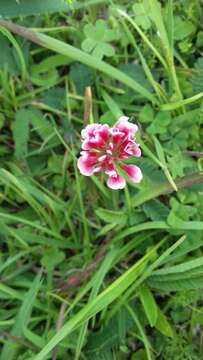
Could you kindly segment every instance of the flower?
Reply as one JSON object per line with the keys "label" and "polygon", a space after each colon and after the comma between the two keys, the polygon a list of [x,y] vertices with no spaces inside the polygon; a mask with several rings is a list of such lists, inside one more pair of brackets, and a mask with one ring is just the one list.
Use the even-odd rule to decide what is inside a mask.
{"label": "flower", "polygon": [[107,186],[113,189],[123,189],[126,184],[125,178],[119,174],[118,169],[123,170],[134,183],[139,183],[142,178],[142,173],[139,167],[123,163],[122,161],[133,156],[140,157],[141,155],[140,145],[135,142],[135,134],[138,129],[137,125],[129,122],[127,116],[121,116],[115,126],[111,128],[106,124],[98,124],[96,123],[88,125],[81,131],[82,143],[82,148],[81,155],[78,160],[78,167],[81,173],[86,176],[90,176],[102,170],[108,175]]}

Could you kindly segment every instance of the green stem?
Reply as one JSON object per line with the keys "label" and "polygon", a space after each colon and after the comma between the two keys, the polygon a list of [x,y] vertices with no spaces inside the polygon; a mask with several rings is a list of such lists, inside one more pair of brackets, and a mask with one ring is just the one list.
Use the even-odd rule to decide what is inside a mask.
{"label": "green stem", "polygon": [[183,106],[184,105],[190,104],[195,102],[196,101],[200,100],[203,96],[203,92],[200,92],[200,93],[191,97],[187,99],[177,101],[177,102],[161,105],[160,106],[160,110],[165,111],[167,111],[174,110]]}
{"label": "green stem", "polygon": [[134,28],[138,33],[143,40],[148,46],[152,51],[156,57],[157,57],[165,69],[168,70],[168,67],[166,62],[164,59],[151,42],[141,29],[136,23],[136,22],[132,20],[130,16],[125,12],[123,10],[117,9],[118,14],[126,19]]}

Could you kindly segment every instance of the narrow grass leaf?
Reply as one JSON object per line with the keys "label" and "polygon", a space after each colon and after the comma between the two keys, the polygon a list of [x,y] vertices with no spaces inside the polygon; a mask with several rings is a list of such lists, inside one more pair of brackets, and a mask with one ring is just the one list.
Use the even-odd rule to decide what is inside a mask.
{"label": "narrow grass leaf", "polygon": [[197,268],[203,265],[203,256],[199,257],[199,258],[192,260],[176,265],[172,266],[173,267],[168,267],[158,270],[153,273],[153,275],[165,275],[169,274],[178,273],[178,274],[183,272]]}
{"label": "narrow grass leaf", "polygon": [[151,327],[155,326],[157,319],[158,314],[157,307],[155,300],[150,290],[147,286],[142,286],[139,292],[139,296],[144,309],[146,315],[151,326]]}
{"label": "narrow grass leaf", "polygon": [[29,129],[29,118],[27,112],[28,111],[23,109],[21,110],[16,112],[15,117],[15,119],[13,127],[13,136],[15,144],[15,155],[18,160],[24,160],[28,152]]}
{"label": "narrow grass leaf", "polygon": [[[91,302],[96,297],[98,293],[103,281],[106,274],[109,270],[118,254],[119,250],[120,249],[112,248],[105,257],[100,267],[94,276],[92,280],[92,289],[89,298],[89,302]],[[85,338],[87,330],[88,325],[88,321],[87,323],[83,324],[80,330],[80,332],[77,344],[76,351],[75,360],[79,359],[82,348]]]}
{"label": "narrow grass leaf", "polygon": [[118,105],[110,95],[104,90],[102,90],[102,96],[107,106],[114,116],[117,121],[119,117],[123,116],[123,112],[122,111]]}
{"label": "narrow grass leaf", "polygon": [[157,102],[155,97],[147,90],[137,82],[129,77],[119,70],[103,61],[100,60],[68,44],[61,41],[55,39],[49,36],[36,32],[30,30],[24,27],[20,26],[8,21],[0,19],[0,25],[15,33],[24,37],[44,47],[66,56],[76,61],[78,61],[102,72],[108,75],[112,78],[117,80],[123,83],[151,101],[155,103]]}
{"label": "narrow grass leaf", "polygon": [[146,254],[143,258],[138,261],[132,266],[122,275],[109,286],[92,301],[90,303],[83,307],[83,309],[71,318],[60,330],[48,343],[43,349],[35,358],[35,360],[43,360],[50,352],[60,341],[77,327],[92,317],[105,308],[122,294],[135,280],[140,267],[141,267],[150,259],[152,255],[157,249],[160,245],[160,243]]}
{"label": "narrow grass leaf", "polygon": [[[19,337],[23,336],[23,331],[24,327],[28,324],[30,317],[33,305],[36,299],[36,297],[41,286],[41,274],[38,274],[33,282],[31,287],[25,297],[16,318],[15,323],[11,331],[11,335]],[[2,350],[2,351],[0,359],[3,360],[9,360],[16,359],[18,348],[13,342],[13,340],[8,340],[5,344]]]}
{"label": "narrow grass leaf", "polygon": [[144,346],[146,351],[147,357],[148,360],[152,360],[154,358],[152,358],[150,349],[151,345],[148,340],[143,328],[134,310],[127,304],[125,304],[126,309],[127,309],[135,323],[140,333]]}
{"label": "narrow grass leaf", "polygon": [[21,49],[18,43],[11,33],[7,30],[4,27],[0,26],[0,32],[5,36],[6,36],[11,43],[15,49],[18,56],[19,61],[21,68],[22,80],[24,83],[26,76],[26,66],[23,54]]}
{"label": "narrow grass leaf", "polygon": [[201,276],[192,278],[184,278],[179,280],[175,280],[169,281],[170,280],[164,281],[156,281],[152,279],[149,278],[149,285],[151,288],[161,290],[167,292],[181,291],[188,290],[194,290],[201,289],[203,288],[202,281],[202,274]]}
{"label": "narrow grass leaf", "polygon": [[174,338],[174,332],[171,326],[163,312],[158,307],[158,314],[157,321],[155,325],[156,328],[164,335],[168,337]]}

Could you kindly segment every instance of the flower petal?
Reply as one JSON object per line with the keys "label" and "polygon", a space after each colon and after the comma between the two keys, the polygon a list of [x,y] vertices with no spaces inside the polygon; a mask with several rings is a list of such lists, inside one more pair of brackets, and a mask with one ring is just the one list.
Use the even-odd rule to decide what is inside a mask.
{"label": "flower petal", "polygon": [[128,165],[122,164],[121,167],[128,175],[131,180],[136,183],[138,183],[142,180],[143,176],[141,171],[140,168],[134,165]]}
{"label": "flower petal", "polygon": [[79,170],[82,175],[89,176],[93,175],[95,166],[97,162],[95,158],[93,158],[87,154],[83,154],[78,160],[77,165]]}
{"label": "flower petal", "polygon": [[125,116],[121,116],[118,120],[118,121],[115,126],[115,128],[119,129],[119,131],[126,133],[130,133],[134,135],[138,129],[138,127],[137,125],[132,123],[128,121],[129,118]]}
{"label": "flower petal", "polygon": [[103,125],[99,124],[90,124],[92,125],[88,125],[85,129],[83,129],[81,133],[82,137],[82,149],[85,150],[93,149],[97,149],[99,150],[104,148],[109,138],[110,133],[110,129],[108,125],[106,124]]}
{"label": "flower petal", "polygon": [[108,139],[110,135],[110,129],[108,125],[106,124],[103,125],[102,124],[99,130],[99,134],[104,141],[108,140]]}
{"label": "flower petal", "polygon": [[137,144],[133,141],[129,141],[125,147],[124,149],[124,153],[128,154],[130,156],[128,157],[135,155],[133,156],[140,157],[141,155],[141,149],[140,149],[138,144]]}
{"label": "flower petal", "polygon": [[126,183],[125,179],[123,177],[118,174],[116,175],[109,176],[108,180],[107,181],[107,186],[112,189],[116,190],[119,189],[123,189],[125,187]]}
{"label": "flower petal", "polygon": [[[129,158],[132,156],[141,156],[141,150],[135,140],[135,133],[138,129],[137,125],[129,122],[129,118],[125,116],[121,116],[114,127],[110,128],[108,124],[100,124],[96,123],[87,125],[85,129],[83,129],[81,133],[82,141],[82,150],[80,158],[78,160],[78,167],[81,173],[86,176],[90,176],[97,172],[104,171],[108,176],[107,185],[113,189],[122,189],[125,187],[126,183],[125,177],[118,174],[114,164],[119,165],[120,160]],[[121,164],[120,166],[128,175],[133,182],[137,183],[141,181],[142,177],[142,173],[138,166]]]}
{"label": "flower petal", "polygon": [[95,123],[94,124],[90,124],[85,127],[86,128],[81,131],[81,135],[83,139],[94,137],[95,131],[99,129],[101,126],[101,124]]}
{"label": "flower petal", "polygon": [[112,134],[112,139],[113,145],[119,144],[118,143],[123,141],[125,139],[126,135],[125,133],[120,131],[118,128],[114,127],[111,132]]}
{"label": "flower petal", "polygon": [[93,139],[84,139],[82,144],[82,148],[83,150],[100,149],[103,144],[103,140],[99,137],[98,136]]}
{"label": "flower petal", "polygon": [[109,164],[108,168],[106,169],[105,173],[110,176],[117,176],[118,175],[115,168],[113,164]]}

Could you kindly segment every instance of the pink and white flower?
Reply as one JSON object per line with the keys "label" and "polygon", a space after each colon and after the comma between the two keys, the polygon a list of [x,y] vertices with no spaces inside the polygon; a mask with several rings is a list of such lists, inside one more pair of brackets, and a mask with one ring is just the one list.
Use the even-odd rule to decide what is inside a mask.
{"label": "pink and white flower", "polygon": [[87,125],[85,129],[83,129],[81,133],[82,141],[82,148],[81,155],[78,160],[78,167],[81,173],[86,176],[90,176],[102,170],[108,175],[107,186],[113,189],[123,189],[126,184],[126,179],[117,172],[119,168],[126,172],[131,181],[138,184],[142,178],[142,173],[139,167],[123,163],[122,161],[133,156],[137,157],[141,157],[141,151],[139,145],[135,141],[135,134],[138,129],[137,125],[129,122],[127,117],[121,116],[115,126],[111,128],[106,124],[93,124]]}

